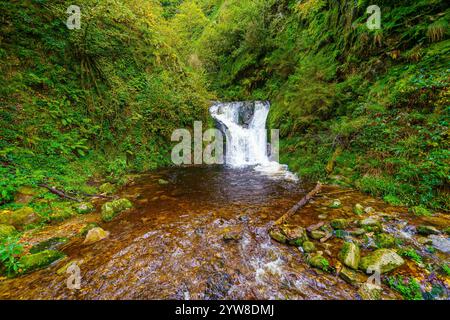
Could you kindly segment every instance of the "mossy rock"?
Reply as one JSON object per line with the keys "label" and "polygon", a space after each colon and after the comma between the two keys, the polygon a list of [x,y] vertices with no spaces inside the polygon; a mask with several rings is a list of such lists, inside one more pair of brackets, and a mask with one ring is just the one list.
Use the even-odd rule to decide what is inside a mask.
{"label": "mossy rock", "polygon": [[328,260],[324,257],[322,255],[318,255],[318,254],[313,256],[308,259],[308,263],[313,267],[327,272],[330,270],[330,264]]}
{"label": "mossy rock", "polygon": [[356,204],[353,208],[353,212],[357,215],[363,215],[365,213],[364,208],[361,204]]}
{"label": "mossy rock", "polygon": [[379,249],[360,259],[359,269],[369,274],[370,274],[375,270],[380,270],[380,273],[386,273],[391,271],[403,265],[404,261],[394,250],[388,249]]}
{"label": "mossy rock", "polygon": [[14,211],[5,210],[0,213],[0,224],[11,225],[15,227],[15,228],[19,228],[26,225],[39,222],[41,218],[36,214],[32,208],[28,207],[24,207]]}
{"label": "mossy rock", "polygon": [[310,234],[311,238],[315,240],[319,240],[325,237],[328,234],[324,231],[320,230],[314,230],[310,232]]}
{"label": "mossy rock", "polygon": [[444,229],[443,232],[448,236],[450,236],[450,227],[448,227]]}
{"label": "mossy rock", "polygon": [[100,226],[96,223],[89,223],[85,225],[80,229],[79,234],[80,236],[85,237],[87,235],[88,231],[97,227],[99,227]]}
{"label": "mossy rock", "polygon": [[396,239],[391,235],[384,233],[380,233],[375,236],[375,242],[378,248],[394,248],[396,245]]}
{"label": "mossy rock", "polygon": [[46,250],[41,252],[33,254],[26,255],[21,257],[19,261],[22,269],[22,273],[27,273],[39,269],[43,268],[60,259],[66,255],[56,250]]}
{"label": "mossy rock", "polygon": [[352,269],[358,269],[359,264],[360,260],[360,250],[358,245],[354,243],[349,242],[345,242],[338,256],[339,260],[346,266]]}
{"label": "mossy rock", "polygon": [[159,179],[158,182],[159,185],[168,185],[169,183],[169,181],[163,179]]}
{"label": "mossy rock", "polygon": [[308,241],[308,236],[305,228],[298,226],[284,225],[280,228],[282,232],[286,237],[287,242],[291,245],[298,246],[302,246],[303,242]]}
{"label": "mossy rock", "polygon": [[76,210],[78,214],[87,214],[92,212],[96,209],[94,207],[91,203],[87,202],[83,202],[85,203],[81,203],[76,206]]}
{"label": "mossy rock", "polygon": [[30,249],[30,253],[33,254],[47,250],[53,250],[68,242],[68,238],[62,237],[55,237],[39,243],[35,245]]}
{"label": "mossy rock", "polygon": [[418,234],[426,236],[431,235],[439,235],[441,232],[436,228],[432,226],[422,225],[420,226],[418,226],[417,229]]}
{"label": "mossy rock", "polygon": [[0,239],[8,237],[16,233],[16,229],[14,226],[10,225],[0,224]]}
{"label": "mossy rock", "polygon": [[132,208],[132,203],[127,199],[124,198],[116,200],[103,204],[101,211],[101,216],[103,221],[107,222],[111,221],[123,211]]}
{"label": "mossy rock", "polygon": [[112,184],[108,182],[103,184],[98,188],[101,193],[103,194],[110,195],[115,193],[116,191],[116,187]]}
{"label": "mossy rock", "polygon": [[38,191],[34,188],[30,186],[21,186],[17,191],[14,198],[14,202],[23,204],[27,204],[31,202],[36,195],[38,194]]}
{"label": "mossy rock", "polygon": [[330,222],[331,227],[336,230],[342,230],[346,229],[349,225],[348,221],[345,219],[335,219]]}
{"label": "mossy rock", "polygon": [[381,298],[382,288],[373,284],[366,282],[361,285],[358,291],[358,293],[364,301],[365,300],[380,300]]}
{"label": "mossy rock", "polygon": [[106,231],[99,227],[95,227],[97,228],[90,229],[87,233],[86,237],[83,243],[84,244],[91,244],[102,240],[108,237],[110,233],[107,231]]}
{"label": "mossy rock", "polygon": [[71,206],[71,205],[66,204],[68,205],[63,205],[57,206],[52,208],[52,211],[48,217],[48,219],[52,222],[60,222],[68,219],[72,217],[76,214],[74,210]]}
{"label": "mossy rock", "polygon": [[305,241],[302,245],[303,250],[307,253],[315,252],[316,250],[316,248],[313,242],[309,241]]}
{"label": "mossy rock", "polygon": [[287,238],[286,237],[279,228],[273,228],[275,229],[271,229],[269,232],[270,237],[276,241],[284,244],[287,242]]}
{"label": "mossy rock", "polygon": [[352,285],[357,285],[366,281],[367,281],[367,276],[366,276],[360,272],[351,269],[344,266],[343,266],[339,273],[340,278],[342,279],[346,282]]}
{"label": "mossy rock", "polygon": [[382,232],[383,228],[381,223],[378,218],[379,217],[374,217],[372,216],[359,221],[359,226],[368,232]]}
{"label": "mossy rock", "polygon": [[432,214],[432,212],[426,208],[424,207],[419,206],[415,206],[416,207],[412,207],[410,210],[414,215],[419,216],[431,216]]}
{"label": "mossy rock", "polygon": [[333,199],[329,205],[329,208],[334,208],[332,209],[340,208],[342,205],[341,201],[338,199],[334,199],[334,201]]}

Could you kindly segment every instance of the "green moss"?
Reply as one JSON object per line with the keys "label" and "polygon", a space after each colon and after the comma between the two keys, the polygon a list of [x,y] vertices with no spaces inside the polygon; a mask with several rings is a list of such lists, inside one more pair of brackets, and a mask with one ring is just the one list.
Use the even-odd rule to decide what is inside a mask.
{"label": "green moss", "polygon": [[314,255],[308,259],[308,263],[313,267],[320,269],[327,272],[330,271],[330,264],[328,260],[324,257],[320,255]]}
{"label": "green moss", "polygon": [[122,198],[123,199],[114,200],[114,201],[103,204],[101,211],[101,216],[103,221],[107,222],[111,221],[118,215],[123,211],[127,209],[132,208],[132,204],[128,199]]}
{"label": "green moss", "polygon": [[76,210],[78,214],[87,214],[93,212],[95,210],[94,206],[90,203],[89,204],[88,202],[79,204],[76,206]]}
{"label": "green moss", "polygon": [[387,282],[389,286],[393,289],[397,291],[407,300],[423,300],[422,292],[420,286],[419,282],[414,278],[405,278],[401,276],[391,276],[393,277],[388,277]]}
{"label": "green moss", "polygon": [[0,224],[0,239],[8,237],[13,235],[16,231],[15,227],[14,226],[8,225]]}
{"label": "green moss", "polygon": [[375,242],[378,248],[392,248],[396,246],[396,239],[392,236],[388,234],[384,233],[380,233],[375,236]]}
{"label": "green moss", "polygon": [[68,238],[60,237],[55,237],[39,243],[30,248],[30,253],[33,254],[43,251],[53,249],[51,250],[55,249],[68,242]]}
{"label": "green moss", "polygon": [[347,220],[345,219],[335,219],[330,222],[331,227],[336,230],[338,229],[343,230],[347,228],[349,224]]}
{"label": "green moss", "polygon": [[418,216],[431,216],[432,214],[432,212],[426,208],[421,206],[414,206],[416,207],[412,207],[411,210],[412,213]]}
{"label": "green moss", "polygon": [[404,257],[406,257],[410,259],[419,265],[423,265],[423,261],[422,257],[418,254],[416,250],[412,248],[408,249],[403,249],[399,251],[400,255]]}
{"label": "green moss", "polygon": [[33,254],[26,255],[21,257],[19,261],[22,268],[22,273],[26,273],[31,272],[35,270],[43,268],[49,265],[55,261],[61,259],[66,255],[58,251],[52,250],[46,250],[41,252]]}

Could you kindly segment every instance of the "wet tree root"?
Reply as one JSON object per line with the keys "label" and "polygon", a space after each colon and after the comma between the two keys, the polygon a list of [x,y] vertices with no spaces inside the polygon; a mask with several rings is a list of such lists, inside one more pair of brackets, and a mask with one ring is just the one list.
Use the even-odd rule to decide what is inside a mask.
{"label": "wet tree root", "polygon": [[81,200],[70,196],[68,195],[63,191],[57,189],[46,184],[39,184],[40,187],[43,187],[47,189],[52,193],[59,196],[59,197],[68,199],[73,201],[80,202],[81,202]]}

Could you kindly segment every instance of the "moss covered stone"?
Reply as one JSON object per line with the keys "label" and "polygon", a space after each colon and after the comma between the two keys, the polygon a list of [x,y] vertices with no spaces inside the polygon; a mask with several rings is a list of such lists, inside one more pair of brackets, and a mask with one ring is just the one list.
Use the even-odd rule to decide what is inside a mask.
{"label": "moss covered stone", "polygon": [[433,226],[422,225],[417,227],[417,232],[421,235],[426,235],[424,236],[433,235],[439,235],[441,232]]}
{"label": "moss covered stone", "polygon": [[388,249],[379,249],[375,251],[364,257],[360,261],[359,268],[363,271],[369,274],[376,270],[380,270],[381,273],[386,273],[391,271],[403,265],[404,261],[394,250]]}
{"label": "moss covered stone", "polygon": [[26,255],[21,257],[19,262],[21,266],[24,273],[33,271],[38,269],[43,268],[49,265],[55,261],[61,259],[66,255],[58,251],[54,250],[46,250],[41,252],[33,254]]}
{"label": "moss covered stone", "polygon": [[305,241],[302,245],[303,250],[307,253],[310,253],[316,251],[316,248],[313,242],[309,241]]}
{"label": "moss covered stone", "polygon": [[92,212],[96,209],[94,207],[91,203],[87,202],[84,202],[86,203],[81,203],[76,206],[76,210],[78,214],[87,214]]}
{"label": "moss covered stone", "polygon": [[375,236],[375,242],[378,248],[392,248],[396,246],[396,239],[391,235],[384,233],[380,233]]}
{"label": "moss covered stone", "polygon": [[111,221],[118,215],[123,211],[127,209],[132,208],[132,203],[127,199],[124,198],[116,200],[103,204],[101,211],[101,216],[103,220],[103,221],[107,222]]}
{"label": "moss covered stone", "polygon": [[108,182],[103,184],[99,187],[99,191],[103,194],[110,195],[116,192],[116,187],[112,184]]}
{"label": "moss covered stone", "polygon": [[8,225],[0,224],[0,239],[5,238],[12,235],[16,232],[16,230],[14,226]]}
{"label": "moss covered stone", "polygon": [[348,221],[345,219],[335,219],[330,222],[331,227],[336,230],[342,230],[346,229],[349,225]]}
{"label": "moss covered stone", "polygon": [[349,242],[345,242],[338,256],[339,259],[344,265],[353,269],[358,269],[360,258],[360,250],[358,245],[354,243]]}
{"label": "moss covered stone", "polygon": [[35,245],[30,249],[30,253],[34,254],[35,253],[41,252],[46,250],[55,249],[68,242],[68,238],[62,237],[55,237],[39,243]]}
{"label": "moss covered stone", "polygon": [[373,284],[369,283],[363,283],[358,291],[358,293],[364,301],[365,300],[380,300],[381,298],[382,288]]}
{"label": "moss covered stone", "polygon": [[269,231],[269,233],[270,237],[276,241],[284,244],[287,242],[287,238],[286,237],[279,228],[275,228]]}
{"label": "moss covered stone", "polygon": [[351,269],[344,266],[340,271],[339,274],[340,278],[341,278],[348,283],[354,285],[365,282],[367,280],[367,276],[366,276],[360,272]]}
{"label": "moss covered stone", "polygon": [[102,240],[108,237],[110,233],[107,231],[106,231],[99,227],[95,227],[97,228],[90,229],[87,233],[86,237],[83,243],[86,244],[91,244]]}
{"label": "moss covered stone", "polygon": [[333,199],[329,205],[329,208],[340,208],[342,205],[340,200],[339,199],[335,199],[334,201]]}
{"label": "moss covered stone", "polygon": [[84,237],[85,236],[87,235],[88,231],[94,228],[95,228],[100,226],[96,223],[88,223],[81,228],[79,232],[79,235]]}
{"label": "moss covered stone", "polygon": [[163,185],[167,185],[170,183],[168,181],[163,179],[159,179],[158,182],[158,184]]}
{"label": "moss covered stone", "polygon": [[317,255],[319,254],[313,256],[308,259],[308,263],[313,267],[324,271],[329,271],[330,265],[329,261],[321,255]]}
{"label": "moss covered stone", "polygon": [[356,204],[353,208],[353,212],[357,215],[363,215],[365,213],[364,208],[361,204]]}
{"label": "moss covered stone", "polygon": [[308,241],[308,237],[307,234],[306,229],[300,226],[283,225],[281,228],[282,233],[286,236],[287,242],[291,245],[300,246],[304,243],[302,242]]}
{"label": "moss covered stone", "polygon": [[32,208],[28,207],[24,207],[15,211],[3,210],[5,211],[0,212],[0,224],[12,225],[17,228],[30,224],[40,222],[40,217],[36,214]]}

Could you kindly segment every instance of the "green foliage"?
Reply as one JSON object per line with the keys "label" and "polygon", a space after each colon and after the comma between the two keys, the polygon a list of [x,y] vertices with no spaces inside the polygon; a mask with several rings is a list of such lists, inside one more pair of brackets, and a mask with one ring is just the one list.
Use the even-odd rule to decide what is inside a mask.
{"label": "green foliage", "polygon": [[389,286],[393,289],[397,291],[407,300],[423,300],[422,292],[420,286],[419,282],[414,278],[405,278],[399,275],[400,276],[392,276],[388,277],[387,281]]}
{"label": "green foliage", "polygon": [[19,256],[23,251],[23,246],[18,243],[19,239],[16,235],[15,237],[11,237],[5,238],[0,240],[0,261],[7,275],[9,276],[13,275],[17,273],[21,267],[19,260]]}
{"label": "green foliage", "polygon": [[444,273],[448,276],[450,276],[450,266],[446,264],[444,264],[443,266],[442,264],[442,269]]}
{"label": "green foliage", "polygon": [[417,253],[417,251],[411,248],[409,249],[404,249],[399,252],[401,256],[406,257],[410,259],[419,265],[423,265],[423,260],[421,256]]}

